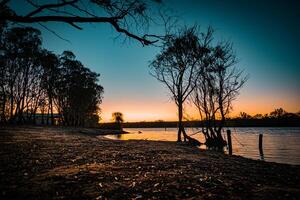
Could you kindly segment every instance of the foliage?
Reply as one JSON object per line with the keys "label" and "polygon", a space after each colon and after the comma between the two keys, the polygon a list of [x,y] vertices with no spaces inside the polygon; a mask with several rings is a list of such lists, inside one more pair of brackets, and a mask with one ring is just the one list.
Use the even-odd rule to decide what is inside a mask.
{"label": "foliage", "polygon": [[41,86],[40,88],[41,80],[42,68],[39,62],[39,55],[41,48],[41,39],[39,30],[27,27],[25,28],[13,28],[5,34],[2,35],[4,43],[1,56],[1,66],[2,70],[1,78],[3,81],[1,84],[3,98],[2,107],[3,111],[2,116],[2,121],[6,121],[8,119],[14,122],[19,122],[24,121],[24,117],[31,117],[37,108],[41,95]]}
{"label": "foliage", "polygon": [[6,31],[1,36],[1,41],[5,41],[1,47],[0,63],[1,69],[1,81],[0,85],[1,93],[0,111],[1,117],[1,122],[22,123],[35,123],[37,113],[41,113],[43,118],[45,112],[47,112],[47,125],[49,122],[49,113],[51,120],[51,124],[54,124],[54,111],[59,113],[59,119],[62,124],[80,126],[85,125],[86,119],[95,119],[95,115],[99,114],[99,106],[102,100],[103,87],[97,83],[99,74],[91,71],[87,68],[79,61],[75,59],[75,55],[71,52],[64,52],[60,57],[42,48],[41,36],[39,31],[32,28],[26,27],[24,28],[13,28]]}
{"label": "foliage", "polygon": [[75,56],[72,52],[64,51],[60,58],[60,64],[61,62],[59,77],[58,81],[56,81],[55,92],[57,95],[56,103],[59,111],[63,113],[64,120],[63,123],[69,125],[84,125],[84,121],[87,117],[98,113],[99,111],[98,105],[101,103],[102,99],[101,95],[103,91],[103,87],[97,84],[99,74],[92,72],[87,68],[84,67],[80,61],[75,60]]}
{"label": "foliage", "polygon": [[[252,116],[244,112],[240,112],[239,117],[239,118],[244,119],[251,119],[252,117]],[[258,114],[256,117],[260,117]]]}
{"label": "foliage", "polygon": [[124,117],[122,113],[120,112],[115,112],[113,113],[112,114],[112,121],[114,121],[118,128],[118,129],[122,130],[122,125],[121,125],[124,121]]}
{"label": "foliage", "polygon": [[252,117],[252,116],[244,112],[241,112],[237,119],[299,119],[300,115],[299,116],[299,111],[298,113],[294,113],[288,112],[282,108],[276,108],[268,114],[263,115],[261,114],[257,114]]}
{"label": "foliage", "polygon": [[112,113],[112,120],[116,123],[123,123],[124,121],[123,114],[120,112],[116,112]]}
{"label": "foliage", "polygon": [[284,116],[287,112],[281,108],[277,108],[279,109],[276,109],[270,113],[270,117],[276,118],[280,118]]}

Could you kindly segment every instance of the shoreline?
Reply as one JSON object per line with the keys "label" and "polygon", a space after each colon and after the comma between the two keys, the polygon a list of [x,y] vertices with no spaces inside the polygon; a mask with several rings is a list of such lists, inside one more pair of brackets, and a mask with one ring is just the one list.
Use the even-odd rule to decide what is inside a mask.
{"label": "shoreline", "polygon": [[[238,157],[251,160],[254,161],[264,162],[276,164],[290,165],[293,166],[300,167],[300,164],[285,163],[281,162],[269,161],[267,160],[257,159],[236,154],[228,155],[230,154],[226,151],[222,152],[218,152],[214,150],[206,149],[202,149],[198,146],[194,146],[195,148],[199,148],[200,150],[205,151],[208,153],[218,153],[226,155],[224,156]],[[119,139],[113,139],[105,136],[108,136],[106,135],[100,135],[97,137],[102,137],[103,139],[115,141],[138,141],[161,142],[167,142],[178,143],[175,141],[170,141],[152,140],[134,139],[125,140]],[[192,145],[188,144],[179,144],[177,145],[181,145],[193,147]],[[200,145],[203,146],[205,146],[205,144]],[[130,134],[130,131],[129,133],[126,134]],[[112,135],[114,134],[109,134]]]}
{"label": "shoreline", "polygon": [[231,156],[173,142],[134,140],[124,141],[104,138],[104,133],[99,138],[92,134],[83,133],[76,128],[31,127],[8,127],[0,129],[0,197],[10,199],[51,199],[55,198],[90,199],[108,199],[170,198],[177,199],[194,198],[217,199],[267,199],[271,198],[278,199],[296,199],[300,194],[300,166],[254,160],[235,155]]}
{"label": "shoreline", "polygon": [[[225,122],[225,127],[300,127],[300,120],[298,119],[245,119],[230,119]],[[123,123],[123,128],[175,128],[179,125],[177,121],[154,121],[152,122],[127,122]],[[189,127],[194,128],[201,127],[204,123],[200,121],[183,121],[184,127],[188,128]],[[115,123],[105,122],[99,125],[99,127],[106,128],[111,128],[115,126]]]}

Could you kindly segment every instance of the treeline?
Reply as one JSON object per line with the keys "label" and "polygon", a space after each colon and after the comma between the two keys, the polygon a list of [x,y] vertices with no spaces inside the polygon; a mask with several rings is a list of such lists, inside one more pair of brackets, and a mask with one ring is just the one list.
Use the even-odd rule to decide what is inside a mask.
{"label": "treeline", "polygon": [[[237,117],[230,118],[226,118],[224,126],[227,127],[300,127],[300,112],[296,113],[290,113],[281,108],[276,109],[268,114],[257,114],[252,116],[242,111]],[[159,120],[152,122],[128,122],[122,124],[123,128],[178,128],[178,121],[167,121]],[[190,121],[183,121],[184,127],[203,127],[207,122],[195,120]],[[101,123],[100,128],[115,129],[115,123]],[[217,120],[216,123],[220,123],[220,120]]]}
{"label": "treeline", "polygon": [[[291,120],[283,119],[227,119],[225,123],[225,127],[300,127],[300,118]],[[178,126],[178,122],[176,121],[167,121],[163,122],[127,122],[122,124],[123,128],[177,128]],[[184,121],[183,123],[185,127],[196,127],[198,128],[203,126],[205,122],[197,121]],[[101,125],[100,123],[100,128],[109,129],[116,129],[116,127],[115,123],[102,123]],[[216,121],[217,124],[220,121]]]}
{"label": "treeline", "polygon": [[293,113],[285,111],[283,108],[278,108],[268,114],[256,114],[252,116],[251,115],[244,112],[240,112],[239,116],[233,119],[235,119],[270,119],[289,119],[287,120],[299,119],[300,117],[300,111],[296,113]]}
{"label": "treeline", "polygon": [[41,34],[39,30],[29,27],[19,27],[7,28],[2,26],[0,32],[1,33],[0,40],[0,123],[22,124],[37,123],[37,119],[42,124],[58,124],[76,126],[82,126],[99,122],[99,106],[102,100],[103,88],[98,82],[99,74],[93,72],[84,66],[75,56],[71,51],[64,51],[61,55],[57,55],[43,48]]}

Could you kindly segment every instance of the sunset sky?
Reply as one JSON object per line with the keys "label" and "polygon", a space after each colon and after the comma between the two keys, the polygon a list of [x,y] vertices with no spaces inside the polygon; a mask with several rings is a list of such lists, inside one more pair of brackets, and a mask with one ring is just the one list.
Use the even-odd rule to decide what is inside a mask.
{"label": "sunset sky", "polygon": [[[170,0],[163,0],[164,4],[168,7],[188,25],[199,24],[204,31],[210,24],[216,31],[215,38],[219,40],[229,40],[233,42],[236,53],[239,60],[238,66],[251,76],[234,104],[233,116],[242,111],[252,114],[269,112],[276,108],[281,107],[290,112],[300,112],[300,60],[299,56],[300,38],[300,4],[295,1],[274,1],[270,3],[259,1],[244,1],[234,0],[222,1],[212,0],[208,1]],[[48,23],[49,27],[55,29],[58,34],[71,42],[69,43],[59,38],[50,32],[41,28],[44,47],[57,53],[61,53],[65,50],[70,50],[74,52],[78,59],[91,69],[101,74],[100,81],[105,91],[102,107],[102,117],[104,121],[110,121],[112,112],[118,111],[124,113],[125,121],[175,120],[177,115],[176,107],[170,99],[170,95],[167,89],[149,74],[148,62],[153,59],[159,49],[155,47],[142,47],[140,43],[133,41],[123,43],[122,39],[115,39],[118,34],[108,25],[98,25],[88,24],[83,26],[84,30],[80,31],[68,25],[56,23]],[[12,2],[19,9],[23,9],[16,0]],[[188,114],[196,118],[195,113],[191,113],[188,108]]]}

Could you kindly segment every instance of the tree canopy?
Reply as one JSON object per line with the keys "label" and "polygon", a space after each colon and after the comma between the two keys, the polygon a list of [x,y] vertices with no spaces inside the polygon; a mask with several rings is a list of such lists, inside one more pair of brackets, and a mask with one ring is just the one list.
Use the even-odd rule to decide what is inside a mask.
{"label": "tree canopy", "polygon": [[0,91],[1,95],[0,108],[0,116],[1,122],[22,123],[34,123],[36,119],[37,114],[42,114],[43,117],[47,110],[47,124],[51,117],[51,124],[54,124],[54,111],[58,114],[58,120],[63,124],[69,125],[82,126],[91,121],[98,123],[100,110],[99,106],[102,100],[103,88],[98,82],[99,74],[91,71],[78,61],[73,53],[69,51],[65,51],[62,55],[57,55],[42,48],[42,43],[40,31],[29,27],[15,27],[4,31],[1,35],[1,44],[0,65],[1,71],[0,76]]}

